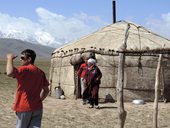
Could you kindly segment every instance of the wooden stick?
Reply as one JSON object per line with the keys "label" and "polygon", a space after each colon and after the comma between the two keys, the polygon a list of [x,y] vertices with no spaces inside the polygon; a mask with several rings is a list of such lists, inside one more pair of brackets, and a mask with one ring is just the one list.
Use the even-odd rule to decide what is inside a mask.
{"label": "wooden stick", "polygon": [[154,105],[153,109],[154,107],[153,118],[153,128],[158,128],[158,121],[157,123],[158,117],[158,89],[160,81],[160,72],[161,68],[162,54],[160,54],[159,57],[158,63],[156,71],[155,86],[155,94]]}
{"label": "wooden stick", "polygon": [[[119,53],[119,57],[118,72],[117,87],[116,85],[117,97],[118,111],[119,127],[120,128],[124,128],[124,126],[126,118],[127,113],[124,109],[124,102],[123,95],[124,79],[124,71],[125,57],[125,53]],[[127,46],[127,41],[129,34],[130,25],[128,23],[127,28],[125,32],[125,37],[122,47],[121,45],[121,50],[124,50],[122,51],[126,50]]]}
{"label": "wooden stick", "polygon": [[125,54],[121,53],[120,54],[120,58],[118,68],[118,75],[117,88],[116,86],[117,92],[117,97],[118,111],[119,127],[119,128],[123,128],[125,123],[127,113],[124,109],[124,104],[123,93],[124,77],[124,68],[125,58]]}

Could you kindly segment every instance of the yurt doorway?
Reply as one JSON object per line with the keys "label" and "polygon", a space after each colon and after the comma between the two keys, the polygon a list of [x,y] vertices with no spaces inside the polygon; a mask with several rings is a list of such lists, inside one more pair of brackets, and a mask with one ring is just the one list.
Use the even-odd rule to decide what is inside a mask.
{"label": "yurt doorway", "polygon": [[77,72],[83,62],[75,65],[74,66],[74,79],[75,87],[74,94],[76,98],[76,99],[81,98],[81,81],[79,76],[78,78]]}
{"label": "yurt doorway", "polygon": [[82,78],[78,77],[77,73],[81,65],[90,58],[94,58],[95,60],[95,53],[93,52],[86,52],[84,53],[80,54],[82,55],[78,54],[80,55],[76,55],[71,58],[71,62],[73,62],[70,64],[74,65],[74,79],[75,87],[74,94],[76,99],[78,98],[82,98],[81,93],[82,93],[81,90],[81,79]]}

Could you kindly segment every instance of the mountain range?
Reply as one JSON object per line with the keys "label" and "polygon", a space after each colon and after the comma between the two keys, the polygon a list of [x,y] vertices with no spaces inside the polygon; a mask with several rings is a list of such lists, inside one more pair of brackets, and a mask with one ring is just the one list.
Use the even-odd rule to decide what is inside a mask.
{"label": "mountain range", "polygon": [[6,58],[6,54],[8,53],[12,53],[18,55],[20,55],[21,51],[25,50],[26,49],[31,49],[35,51],[37,55],[37,58],[44,59],[49,59],[51,57],[51,53],[57,48],[54,48],[38,44],[34,44],[29,42],[20,40],[18,39],[4,38],[0,38],[0,58]]}
{"label": "mountain range", "polygon": [[6,32],[2,32],[0,29],[0,38],[14,39],[18,39],[23,41],[30,42],[33,44],[38,44],[50,47],[59,47],[63,45],[68,42],[66,39],[62,38],[61,39],[59,38],[56,39],[56,38],[52,36],[47,32],[41,31],[33,33],[18,31],[14,29],[15,30],[9,30]]}

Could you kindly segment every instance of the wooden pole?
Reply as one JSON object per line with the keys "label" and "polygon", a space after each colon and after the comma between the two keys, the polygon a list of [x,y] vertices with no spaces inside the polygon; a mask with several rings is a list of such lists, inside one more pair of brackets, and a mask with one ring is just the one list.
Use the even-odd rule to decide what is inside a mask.
{"label": "wooden pole", "polygon": [[[124,100],[123,95],[124,79],[124,71],[125,57],[125,53],[119,53],[119,57],[118,72],[117,84],[116,88],[117,96],[118,112],[119,126],[119,128],[123,128],[125,123],[127,113],[124,109]],[[129,23],[127,26],[127,28],[125,34],[125,39],[123,45],[121,46],[121,50],[125,50],[127,47],[127,41],[129,33],[128,31],[130,27]]]}
{"label": "wooden pole", "polygon": [[154,105],[153,120],[153,128],[158,128],[158,121],[157,123],[158,117],[158,89],[160,81],[160,72],[161,68],[162,54],[160,54],[159,57],[158,63],[156,71],[155,86],[155,94]]}
{"label": "wooden pole", "polygon": [[119,57],[120,57],[119,61],[118,70],[118,75],[117,88],[116,86],[117,92],[117,97],[118,111],[119,127],[119,128],[123,128],[125,123],[127,113],[124,109],[124,106],[123,93],[124,77],[124,67],[125,59],[125,55],[124,53],[120,53]]}

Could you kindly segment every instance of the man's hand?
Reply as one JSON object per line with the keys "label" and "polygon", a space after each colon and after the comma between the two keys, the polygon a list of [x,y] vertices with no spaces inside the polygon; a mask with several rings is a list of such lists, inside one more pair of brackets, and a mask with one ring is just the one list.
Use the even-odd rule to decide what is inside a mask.
{"label": "man's hand", "polygon": [[9,53],[11,54],[7,54],[7,59],[12,59],[12,60],[16,58],[18,56],[13,54]]}
{"label": "man's hand", "polygon": [[8,54],[6,55],[7,59],[6,71],[6,75],[10,77],[14,77],[13,74],[14,70],[13,61],[17,56],[13,54]]}

